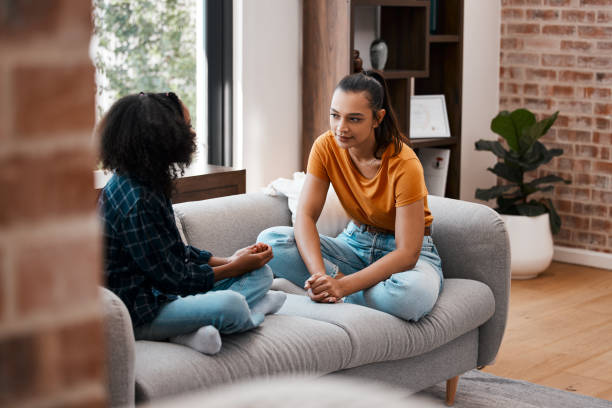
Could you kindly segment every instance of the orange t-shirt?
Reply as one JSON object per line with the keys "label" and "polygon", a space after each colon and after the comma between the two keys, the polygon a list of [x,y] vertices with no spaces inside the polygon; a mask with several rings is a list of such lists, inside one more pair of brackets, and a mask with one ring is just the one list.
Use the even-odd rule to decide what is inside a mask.
{"label": "orange t-shirt", "polygon": [[347,150],[338,146],[330,130],[317,138],[311,150],[307,168],[307,172],[321,179],[331,182],[343,207],[349,216],[360,223],[394,231],[396,208],[424,199],[424,216],[425,226],[430,226],[433,220],[427,204],[427,193],[422,166],[413,150],[405,144],[398,155],[393,156],[394,148],[393,144],[388,145],[382,156],[381,165],[376,175],[371,179],[364,177],[357,169],[351,159]]}

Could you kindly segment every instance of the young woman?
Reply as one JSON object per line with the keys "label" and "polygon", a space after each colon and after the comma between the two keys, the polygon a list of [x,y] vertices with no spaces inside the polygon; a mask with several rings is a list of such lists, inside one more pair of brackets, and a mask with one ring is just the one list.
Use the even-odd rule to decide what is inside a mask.
{"label": "young woman", "polygon": [[[341,300],[377,309],[407,320],[417,321],[432,310],[442,286],[441,262],[431,236],[432,216],[427,205],[427,194],[422,167],[413,150],[407,146],[388,101],[385,80],[375,72],[353,74],[342,79],[335,89],[330,108],[330,130],[317,138],[311,150],[307,170],[307,175],[299,201],[295,227],[273,227],[261,233],[258,240],[271,246],[276,257],[269,263],[276,277],[283,277],[307,289],[312,301],[333,303]],[[343,232],[335,238],[317,234],[316,222],[322,210],[330,181],[344,208],[352,220]]]}
{"label": "young woman", "polygon": [[252,329],[262,323],[265,314],[276,312],[283,305],[286,296],[280,292],[268,292],[273,278],[271,270],[266,264],[273,256],[269,246],[259,243],[240,250],[228,258],[215,257],[211,253],[183,244],[175,222],[171,200],[172,182],[190,162],[196,147],[188,110],[174,93],[141,93],[119,99],[103,118],[97,130],[101,143],[101,157],[104,168],[115,173],[100,194],[99,204],[104,225],[106,286],[121,298],[129,310],[137,339],[169,340],[214,355],[221,347],[220,333],[234,333]]}

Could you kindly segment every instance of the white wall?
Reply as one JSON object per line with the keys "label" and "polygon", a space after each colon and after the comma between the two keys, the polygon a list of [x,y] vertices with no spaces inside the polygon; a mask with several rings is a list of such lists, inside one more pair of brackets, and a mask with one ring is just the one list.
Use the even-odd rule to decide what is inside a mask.
{"label": "white wall", "polygon": [[495,140],[496,136],[490,129],[490,123],[493,117],[498,113],[499,105],[499,60],[501,13],[500,1],[482,0],[466,0],[464,12],[463,78],[462,145],[460,199],[482,203],[474,198],[476,188],[488,188],[496,184],[496,176],[485,170],[495,164],[495,156],[489,152],[477,152],[474,147],[474,143],[481,138]]}
{"label": "white wall", "polygon": [[291,178],[293,172],[298,171],[300,166],[301,126],[301,25],[301,0],[234,0],[234,132],[235,136],[234,151],[234,166],[247,168],[247,192],[256,191],[278,177]]}

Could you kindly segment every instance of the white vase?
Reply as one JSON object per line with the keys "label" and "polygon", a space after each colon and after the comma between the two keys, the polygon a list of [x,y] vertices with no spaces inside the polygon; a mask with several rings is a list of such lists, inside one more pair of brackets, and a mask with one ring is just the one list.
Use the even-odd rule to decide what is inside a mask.
{"label": "white vase", "polygon": [[511,273],[512,279],[530,279],[535,277],[549,266],[552,260],[553,254],[553,241],[550,226],[549,215],[546,213],[535,217],[508,215],[500,215],[504,220],[509,235],[511,255]]}

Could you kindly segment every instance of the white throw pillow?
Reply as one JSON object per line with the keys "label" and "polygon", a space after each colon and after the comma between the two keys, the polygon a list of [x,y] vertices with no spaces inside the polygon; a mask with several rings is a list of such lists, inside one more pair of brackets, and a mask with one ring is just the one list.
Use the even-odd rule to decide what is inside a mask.
{"label": "white throw pillow", "polygon": [[[318,221],[316,225],[319,233],[325,235],[335,237],[346,227],[350,219],[342,206],[332,185],[330,183],[325,203]],[[288,207],[292,214],[292,224],[295,223],[298,201],[306,176],[303,172],[297,172],[293,174],[293,179],[279,178],[270,183],[264,191],[266,194],[274,196],[280,194],[287,196],[288,200]]]}
{"label": "white throw pillow", "polygon": [[181,238],[182,242],[186,245],[188,245],[188,244],[183,228],[181,220],[181,215],[179,214],[178,213],[176,209],[173,209],[175,222]]}

